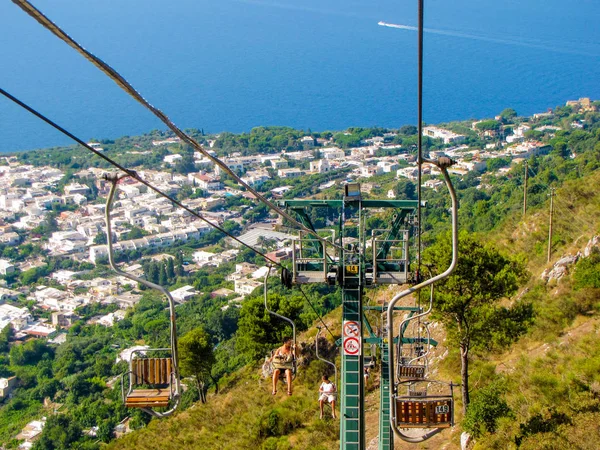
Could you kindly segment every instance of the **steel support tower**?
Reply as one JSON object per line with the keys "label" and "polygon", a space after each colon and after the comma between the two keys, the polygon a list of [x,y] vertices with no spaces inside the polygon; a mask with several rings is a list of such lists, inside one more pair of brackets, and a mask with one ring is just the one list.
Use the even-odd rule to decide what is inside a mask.
{"label": "steel support tower", "polygon": [[[380,396],[381,410],[379,430],[379,449],[393,450],[393,436],[389,424],[389,405],[390,383],[387,377],[387,345],[382,345],[385,336],[375,336],[364,317],[363,297],[365,286],[378,283],[378,276],[382,277],[387,274],[382,270],[378,271],[374,248],[367,249],[367,237],[365,227],[365,210],[370,209],[396,209],[396,214],[389,235],[389,245],[384,238],[382,246],[388,251],[393,242],[397,242],[394,230],[404,223],[407,216],[414,213],[417,207],[418,201],[361,199],[360,187],[355,190],[349,190],[347,184],[343,200],[284,200],[281,204],[296,212],[300,220],[314,230],[309,218],[308,210],[314,208],[333,208],[338,210],[340,215],[336,240],[338,251],[337,257],[330,257],[324,248],[321,263],[294,255],[294,283],[320,282],[336,283],[342,288],[342,324],[350,324],[358,328],[358,338],[360,343],[357,353],[353,354],[355,349],[344,348],[344,338],[342,342],[342,352],[340,386],[338,390],[341,398],[340,407],[340,450],[362,450],[366,448],[365,436],[363,343],[376,343],[381,350],[381,392]],[[366,338],[363,325],[368,329],[370,337]],[[386,284],[397,284],[396,280],[386,280]],[[405,264],[409,264],[407,253]],[[314,247],[314,239],[310,244]],[[407,265],[403,270],[407,271]]]}

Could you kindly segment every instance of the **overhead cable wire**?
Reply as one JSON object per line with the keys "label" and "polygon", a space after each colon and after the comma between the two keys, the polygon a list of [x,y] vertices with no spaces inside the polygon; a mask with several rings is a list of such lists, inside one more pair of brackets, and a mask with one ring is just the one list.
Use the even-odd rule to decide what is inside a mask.
{"label": "overhead cable wire", "polygon": [[424,0],[419,0],[418,5],[418,112],[418,134],[417,157],[417,164],[418,168],[417,177],[417,196],[418,200],[417,211],[417,280],[418,283],[421,276],[421,257],[422,211],[421,203],[422,197],[422,168],[423,164],[422,145],[423,123],[423,55],[424,11]]}
{"label": "overhead cable wire", "polygon": [[273,264],[283,268],[281,264],[268,257],[267,255],[252,247],[214,223],[210,221],[200,214],[162,191],[151,183],[143,179],[136,171],[126,168],[111,158],[95,149],[82,140],[77,137],[36,110],[18,99],[0,87],[0,93],[21,107],[25,109],[45,122],[60,132],[100,157],[132,178],[143,184],[160,196],[170,201],[175,205],[183,209],[247,248],[251,250]]}
{"label": "overhead cable wire", "polygon": [[56,36],[74,49],[116,83],[119,87],[150,111],[183,141],[201,153],[222,169],[238,183],[271,209],[302,230],[316,238],[324,245],[331,245],[341,250],[340,246],[321,237],[314,231],[305,226],[285,211],[280,208],[246,183],[222,161],[205,150],[201,144],[184,132],[171,121],[168,116],[159,109],[150,104],[130,83],[114,69],[102,60],[84,48],[34,6],[26,0],[11,0],[18,6]]}
{"label": "overhead cable wire", "polygon": [[336,339],[335,337],[332,333],[325,322],[324,321],[322,317],[317,311],[313,304],[312,303],[309,299],[309,298],[301,287],[302,286],[298,286],[300,291],[312,309],[318,317],[320,321],[328,332],[334,341],[335,343]]}
{"label": "overhead cable wire", "polygon": [[566,221],[567,226],[572,225],[570,226],[576,225],[572,222],[574,221],[583,228],[594,229],[594,225],[592,222],[588,222],[583,219],[570,210],[570,207],[564,203],[562,204],[558,200],[559,196],[555,196],[555,201],[554,205],[562,217],[569,217]]}

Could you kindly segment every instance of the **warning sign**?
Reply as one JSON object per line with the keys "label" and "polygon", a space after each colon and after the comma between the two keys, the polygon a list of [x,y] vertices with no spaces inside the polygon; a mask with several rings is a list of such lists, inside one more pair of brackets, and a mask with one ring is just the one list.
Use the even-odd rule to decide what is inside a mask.
{"label": "warning sign", "polygon": [[347,355],[355,356],[360,354],[361,344],[360,345],[360,340],[357,338],[351,337],[347,337],[349,338],[345,338],[343,342],[343,346],[344,354]]}
{"label": "warning sign", "polygon": [[344,321],[343,324],[343,337],[360,337],[360,325],[358,322],[354,321]]}
{"label": "warning sign", "polygon": [[360,355],[361,351],[362,341],[361,327],[359,322],[355,321],[344,321],[342,329],[343,335],[343,351],[345,355],[355,356]]}

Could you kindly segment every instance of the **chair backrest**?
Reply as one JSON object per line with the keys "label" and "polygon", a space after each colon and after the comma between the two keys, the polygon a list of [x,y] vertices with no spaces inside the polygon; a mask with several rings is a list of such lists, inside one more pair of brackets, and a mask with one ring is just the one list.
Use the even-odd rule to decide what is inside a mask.
{"label": "chair backrest", "polygon": [[172,358],[136,358],[131,361],[132,379],[133,385],[147,385],[164,386],[169,385],[171,381],[172,365]]}
{"label": "chair backrest", "polygon": [[425,375],[425,366],[419,365],[404,365],[399,367],[398,372],[398,377],[402,378],[423,379]]}
{"label": "chair backrest", "polygon": [[396,425],[400,427],[415,427],[424,428],[428,427],[445,428],[453,425],[453,400],[448,398],[444,399],[437,398],[431,399],[404,399],[396,399]]}

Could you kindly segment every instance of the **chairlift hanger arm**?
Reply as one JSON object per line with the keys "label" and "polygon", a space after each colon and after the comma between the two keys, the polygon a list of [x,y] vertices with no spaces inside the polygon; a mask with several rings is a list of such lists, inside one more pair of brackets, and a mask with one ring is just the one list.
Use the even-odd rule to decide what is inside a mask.
{"label": "chairlift hanger arm", "polygon": [[[395,380],[395,368],[393,348],[394,335],[393,322],[394,305],[401,299],[450,275],[454,270],[458,262],[458,202],[456,194],[447,170],[453,163],[451,159],[443,157],[436,161],[425,160],[425,162],[436,165],[441,170],[452,201],[452,259],[450,264],[446,270],[442,273],[407,289],[396,295],[389,303],[386,316],[388,325],[389,366],[388,371],[390,380]],[[395,435],[407,442],[416,443],[423,442],[442,430],[438,427],[425,434],[418,437],[414,437],[406,435],[400,431],[396,424],[396,404],[394,395],[390,395],[390,411],[392,411],[390,418],[390,424]]]}
{"label": "chairlift hanger arm", "polygon": [[180,377],[178,363],[178,348],[176,322],[175,304],[172,296],[168,290],[161,286],[122,271],[115,265],[114,258],[112,236],[112,232],[111,209],[118,181],[130,175],[128,174],[105,174],[105,179],[111,182],[111,186],[107,200],[105,210],[105,214],[107,238],[108,256],[110,267],[119,275],[125,277],[160,292],[167,297],[169,305],[170,316],[171,352],[171,357],[173,364],[173,376],[175,383],[175,388],[173,397],[174,403],[170,409],[164,412],[158,412],[148,408],[139,408],[153,416],[160,418],[171,415],[178,408],[181,398],[181,394]]}
{"label": "chairlift hanger arm", "polygon": [[290,319],[273,311],[268,308],[267,297],[268,299],[268,278],[270,274],[271,270],[271,265],[266,266],[268,269],[265,275],[264,282],[264,300],[265,310],[269,313],[283,320],[287,321],[291,325],[293,333],[294,356],[296,356],[297,349],[296,348],[296,330],[294,322]]}
{"label": "chairlift hanger arm", "polygon": [[320,357],[318,349],[319,347],[319,337],[321,330],[322,327],[318,326],[317,327],[317,334],[315,340],[315,350],[317,359],[318,359],[324,362],[333,367],[334,371],[334,385],[337,386],[337,367],[334,362],[332,362],[321,357]]}

